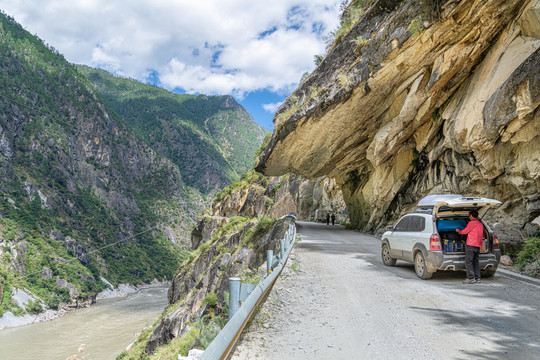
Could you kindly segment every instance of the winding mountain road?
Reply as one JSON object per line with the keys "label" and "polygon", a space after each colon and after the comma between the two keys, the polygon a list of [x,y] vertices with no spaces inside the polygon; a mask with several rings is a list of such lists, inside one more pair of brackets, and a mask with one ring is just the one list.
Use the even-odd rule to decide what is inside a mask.
{"label": "winding mountain road", "polygon": [[232,359],[373,359],[540,359],[540,286],[538,282],[525,282],[499,273],[479,284],[462,284],[464,272],[436,273],[431,280],[424,281],[417,278],[412,265],[398,261],[395,267],[384,267],[380,258],[380,238],[323,224],[299,222],[296,227],[301,240],[293,251],[284,272],[235,351]]}

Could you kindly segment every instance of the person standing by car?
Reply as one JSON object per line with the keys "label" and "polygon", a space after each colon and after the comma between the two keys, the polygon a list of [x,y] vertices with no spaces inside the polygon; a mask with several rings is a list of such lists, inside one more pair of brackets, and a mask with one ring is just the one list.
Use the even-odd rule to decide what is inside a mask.
{"label": "person standing by car", "polygon": [[466,254],[465,263],[467,279],[463,283],[471,284],[480,283],[480,278],[479,255],[483,239],[484,226],[478,219],[478,211],[472,209],[469,213],[469,218],[470,220],[466,227],[462,230],[456,229],[458,233],[463,235],[467,234],[466,247]]}

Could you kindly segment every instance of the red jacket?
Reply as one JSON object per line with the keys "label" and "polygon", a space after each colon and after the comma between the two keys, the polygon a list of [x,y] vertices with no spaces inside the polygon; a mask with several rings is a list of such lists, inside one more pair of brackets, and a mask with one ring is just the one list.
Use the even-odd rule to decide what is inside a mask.
{"label": "red jacket", "polygon": [[468,223],[466,227],[462,230],[458,230],[458,233],[463,234],[468,234],[466,242],[467,245],[477,247],[481,247],[483,238],[483,232],[484,228],[482,223],[478,219],[474,219]]}

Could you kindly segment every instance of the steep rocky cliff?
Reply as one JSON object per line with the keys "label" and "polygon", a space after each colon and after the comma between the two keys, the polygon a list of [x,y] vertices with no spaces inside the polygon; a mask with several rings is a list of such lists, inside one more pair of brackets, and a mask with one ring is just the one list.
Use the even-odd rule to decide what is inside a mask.
{"label": "steep rocky cliff", "polygon": [[353,225],[364,230],[378,230],[404,212],[412,209],[420,198],[431,193],[458,193],[500,199],[504,204],[490,217],[504,225],[501,229],[530,230],[530,223],[540,215],[540,115],[538,110],[540,86],[540,2],[536,0],[405,1],[379,0],[372,3],[346,34],[337,41],[320,64],[279,109],[274,118],[274,133],[256,169],[271,176],[294,173],[313,178],[325,175],[335,178],[342,191]]}

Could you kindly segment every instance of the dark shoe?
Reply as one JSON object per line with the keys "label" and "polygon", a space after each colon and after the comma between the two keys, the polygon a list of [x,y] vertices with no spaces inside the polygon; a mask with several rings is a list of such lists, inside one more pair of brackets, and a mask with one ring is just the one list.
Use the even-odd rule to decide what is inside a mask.
{"label": "dark shoe", "polygon": [[475,284],[477,281],[474,279],[468,279],[466,280],[465,280],[461,283],[466,284]]}
{"label": "dark shoe", "polygon": [[475,280],[477,284],[478,283],[482,283],[481,282],[480,278],[479,278]]}

